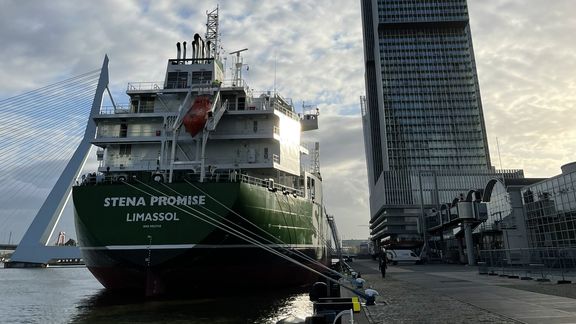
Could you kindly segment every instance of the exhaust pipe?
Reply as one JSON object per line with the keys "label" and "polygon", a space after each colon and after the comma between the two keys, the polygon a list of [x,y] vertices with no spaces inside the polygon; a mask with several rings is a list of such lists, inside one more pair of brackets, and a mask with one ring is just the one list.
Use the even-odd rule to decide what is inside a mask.
{"label": "exhaust pipe", "polygon": [[179,61],[181,56],[181,49],[180,42],[177,42],[176,47],[177,45],[177,61]]}
{"label": "exhaust pipe", "polygon": [[183,59],[185,62],[186,58],[187,44],[185,40],[183,43]]}
{"label": "exhaust pipe", "polygon": [[205,58],[206,55],[205,50],[205,45],[203,40],[201,39],[200,39],[202,47],[201,52],[201,58]]}
{"label": "exhaust pipe", "polygon": [[192,44],[192,54],[191,58],[194,59],[196,59],[197,46],[196,41],[193,41]]}
{"label": "exhaust pipe", "polygon": [[201,51],[200,44],[201,38],[199,34],[197,32],[194,36],[194,42],[196,42],[197,47],[196,51],[196,55],[195,58],[201,58],[200,49]]}

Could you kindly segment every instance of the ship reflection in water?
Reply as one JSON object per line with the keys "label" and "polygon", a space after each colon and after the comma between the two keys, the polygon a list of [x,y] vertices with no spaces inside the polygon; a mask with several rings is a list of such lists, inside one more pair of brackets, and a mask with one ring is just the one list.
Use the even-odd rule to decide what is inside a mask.
{"label": "ship reflection in water", "polygon": [[227,291],[225,297],[216,296],[217,292],[209,292],[210,297],[202,297],[187,298],[183,296],[150,299],[115,293],[104,290],[95,295],[82,300],[77,307],[78,313],[70,322],[75,323],[97,323],[130,322],[147,323],[174,322],[197,323],[274,323],[289,316],[294,316],[303,318],[312,314],[312,307],[307,291],[290,289],[272,292],[253,292],[249,291],[239,292],[232,295]]}
{"label": "ship reflection in water", "polygon": [[0,268],[0,289],[2,301],[0,303],[0,323],[274,323],[291,315],[303,318],[313,313],[307,290],[281,290],[270,293],[259,293],[251,290],[243,291],[227,291],[228,297],[217,297],[218,291],[196,292],[194,298],[190,295],[177,297],[148,299],[127,295],[113,294],[106,290],[96,281],[85,267],[51,267],[43,269],[8,269]]}

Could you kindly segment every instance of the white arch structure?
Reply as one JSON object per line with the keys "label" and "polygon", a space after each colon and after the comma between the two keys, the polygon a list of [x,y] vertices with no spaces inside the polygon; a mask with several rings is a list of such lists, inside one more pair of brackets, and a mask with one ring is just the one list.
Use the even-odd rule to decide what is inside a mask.
{"label": "white arch structure", "polygon": [[91,146],[91,142],[96,133],[96,125],[92,117],[99,113],[102,102],[104,92],[107,88],[109,83],[108,66],[109,58],[105,56],[87,124],[84,135],[78,147],[33,220],[12,256],[8,267],[29,267],[46,265],[53,259],[69,259],[82,258],[78,246],[47,246],[49,239],[53,233],[55,228],[70,197],[72,185],[79,175],[87,159]]}

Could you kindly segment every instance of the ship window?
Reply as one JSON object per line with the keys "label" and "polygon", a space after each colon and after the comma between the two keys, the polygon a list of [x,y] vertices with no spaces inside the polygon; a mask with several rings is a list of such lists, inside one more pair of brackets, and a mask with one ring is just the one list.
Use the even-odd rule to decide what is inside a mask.
{"label": "ship window", "polygon": [[313,200],[315,197],[315,180],[311,178],[307,178],[308,182],[308,188],[309,198],[310,196]]}
{"label": "ship window", "polygon": [[138,113],[149,113],[154,112],[155,97],[151,96],[145,96],[143,97],[138,97],[131,100],[131,112]]}
{"label": "ship window", "polygon": [[187,80],[188,78],[188,73],[186,72],[168,72],[167,79],[166,88],[168,89],[187,88],[188,86]]}
{"label": "ship window", "polygon": [[222,102],[227,102],[228,108],[228,110],[236,110],[236,106],[235,101],[233,96],[224,96],[223,94],[222,98]]}
{"label": "ship window", "polygon": [[140,103],[139,112],[142,113],[149,113],[154,112],[154,106],[155,98],[153,97],[143,97],[140,99]]}
{"label": "ship window", "polygon": [[127,135],[127,125],[126,123],[122,123],[121,125],[120,123],[120,132],[119,137],[126,137]]}
{"label": "ship window", "polygon": [[266,146],[266,148],[264,148],[263,155],[264,159],[267,160],[268,160],[269,156],[269,150]]}
{"label": "ship window", "polygon": [[253,121],[253,130],[255,134],[258,130],[258,121]]}
{"label": "ship window", "polygon": [[245,110],[245,97],[240,97],[238,98],[238,102],[237,109],[240,110]]}
{"label": "ship window", "polygon": [[139,100],[135,99],[132,99],[131,102],[131,112],[135,113],[138,112]]}
{"label": "ship window", "polygon": [[211,82],[212,80],[212,71],[195,71],[197,72],[192,72],[192,76],[191,83],[194,84],[206,84]]}
{"label": "ship window", "polygon": [[120,144],[119,149],[119,155],[131,155],[131,144]]}

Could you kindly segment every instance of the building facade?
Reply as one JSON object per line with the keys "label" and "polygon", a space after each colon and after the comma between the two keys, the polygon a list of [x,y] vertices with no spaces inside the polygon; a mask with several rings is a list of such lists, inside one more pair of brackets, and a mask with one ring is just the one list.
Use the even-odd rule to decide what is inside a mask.
{"label": "building facade", "polygon": [[561,248],[565,247],[576,248],[576,162],[562,166],[562,173],[556,176],[523,188],[522,193],[526,214],[526,224],[529,236],[529,243],[531,248]]}
{"label": "building facade", "polygon": [[[427,237],[429,249],[428,257],[447,262],[457,262],[475,264],[476,257],[480,256],[484,259],[497,256],[500,261],[504,259],[517,262],[522,261],[523,255],[517,251],[529,248],[528,239],[529,235],[527,227],[525,208],[522,191],[526,188],[545,179],[538,178],[524,178],[496,177],[489,180],[481,187],[471,188],[465,193],[459,195],[441,205],[440,209],[427,212],[426,223]],[[497,254],[490,255],[495,250]]]}
{"label": "building facade", "polygon": [[399,241],[418,238],[425,209],[434,208],[443,199],[442,195],[453,197],[462,191],[485,184],[495,173],[491,165],[472,43],[466,0],[361,0],[364,46],[366,96],[361,98],[361,104],[370,192],[371,234],[375,240],[387,239]]}

